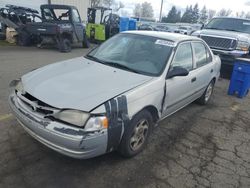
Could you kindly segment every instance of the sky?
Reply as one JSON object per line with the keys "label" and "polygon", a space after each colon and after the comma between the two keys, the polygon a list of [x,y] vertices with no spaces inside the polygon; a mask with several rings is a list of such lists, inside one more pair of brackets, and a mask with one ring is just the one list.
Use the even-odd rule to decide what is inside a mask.
{"label": "sky", "polygon": [[[173,5],[174,5],[181,10],[185,10],[186,6],[189,5],[193,5],[197,3],[198,3],[200,8],[201,8],[205,5],[208,9],[212,9],[218,11],[222,9],[223,8],[227,9],[231,9],[234,13],[237,12],[245,11],[246,12],[250,11],[250,0],[171,0],[173,1],[167,0],[163,0],[164,4],[163,5],[163,15],[167,15],[168,12]],[[133,13],[134,5],[134,4],[138,3],[142,3],[146,1],[152,4],[154,11],[155,17],[158,18],[160,10],[161,0],[121,0],[125,5],[125,10],[127,11],[131,14]]]}

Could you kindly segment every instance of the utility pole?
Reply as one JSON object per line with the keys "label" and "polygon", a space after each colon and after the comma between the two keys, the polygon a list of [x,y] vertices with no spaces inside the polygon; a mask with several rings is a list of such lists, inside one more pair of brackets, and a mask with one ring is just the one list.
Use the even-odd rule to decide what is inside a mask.
{"label": "utility pole", "polygon": [[163,0],[161,0],[161,7],[160,11],[159,22],[161,22],[162,16],[162,12],[163,4]]}

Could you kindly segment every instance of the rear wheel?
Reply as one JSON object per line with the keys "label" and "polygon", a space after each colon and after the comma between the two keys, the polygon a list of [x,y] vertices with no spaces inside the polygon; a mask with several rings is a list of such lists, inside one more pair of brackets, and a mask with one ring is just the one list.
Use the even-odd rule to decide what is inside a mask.
{"label": "rear wheel", "polygon": [[139,112],[131,121],[130,125],[125,131],[121,142],[119,147],[119,151],[123,157],[132,157],[136,155],[142,151],[145,147],[152,129],[153,121],[152,116],[148,111],[144,110],[144,111]]}
{"label": "rear wheel", "polygon": [[20,32],[20,33],[17,38],[17,41],[18,45],[22,46],[26,46],[30,45],[31,42],[30,37],[26,32]]}
{"label": "rear wheel", "polygon": [[197,100],[198,103],[202,105],[206,105],[210,100],[213,93],[215,82],[216,81],[212,80],[207,87],[205,91],[201,97]]}
{"label": "rear wheel", "polygon": [[71,50],[71,43],[69,39],[65,38],[64,38],[60,40],[59,43],[59,48],[60,52],[70,52]]}

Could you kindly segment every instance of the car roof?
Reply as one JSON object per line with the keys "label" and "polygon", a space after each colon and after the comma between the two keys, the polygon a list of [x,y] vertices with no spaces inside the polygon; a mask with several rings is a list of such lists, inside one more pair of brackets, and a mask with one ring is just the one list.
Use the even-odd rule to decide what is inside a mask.
{"label": "car roof", "polygon": [[203,41],[200,38],[193,36],[184,35],[175,33],[162,32],[158,31],[126,31],[122,33],[128,33],[142,35],[155,37],[168,40],[179,43],[180,42],[190,40]]}
{"label": "car roof", "polygon": [[53,9],[76,9],[76,7],[74,6],[68,5],[54,4],[44,4],[39,7],[42,9],[46,9],[44,8]]}
{"label": "car roof", "polygon": [[232,17],[221,16],[218,16],[213,18],[214,19],[220,18],[227,19],[234,19],[243,20],[250,21],[250,19],[246,18]]}

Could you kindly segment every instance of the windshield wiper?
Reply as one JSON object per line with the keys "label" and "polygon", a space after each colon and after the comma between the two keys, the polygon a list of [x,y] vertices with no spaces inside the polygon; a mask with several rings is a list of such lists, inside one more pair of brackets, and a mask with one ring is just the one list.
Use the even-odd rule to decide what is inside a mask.
{"label": "windshield wiper", "polygon": [[133,69],[131,69],[131,68],[124,65],[112,62],[104,61],[94,56],[90,55],[86,55],[85,58],[89,59],[102,64],[107,65],[118,68],[130,71],[130,72],[139,73],[139,72]]}
{"label": "windshield wiper", "polygon": [[240,32],[238,30],[232,29],[224,29],[223,30],[229,31]]}
{"label": "windshield wiper", "polygon": [[220,28],[212,27],[206,27],[203,29],[208,29],[221,30]]}
{"label": "windshield wiper", "polygon": [[85,55],[87,56],[83,56],[86,58],[94,61],[100,63],[105,64],[106,62],[98,58],[91,55]]}
{"label": "windshield wiper", "polygon": [[122,69],[127,70],[131,72],[137,73],[141,73],[131,68],[124,65],[112,62],[105,62],[105,64],[110,65],[110,66]]}

